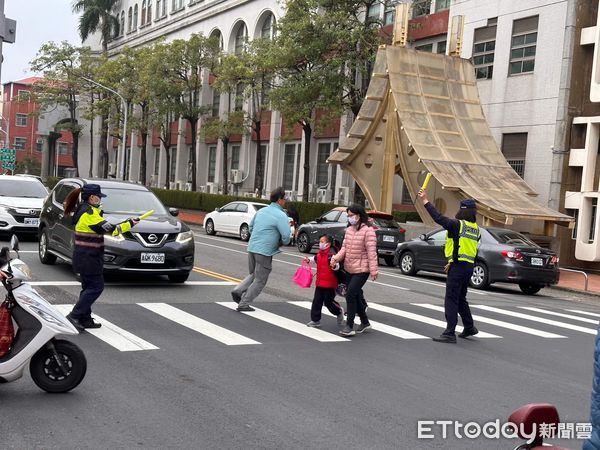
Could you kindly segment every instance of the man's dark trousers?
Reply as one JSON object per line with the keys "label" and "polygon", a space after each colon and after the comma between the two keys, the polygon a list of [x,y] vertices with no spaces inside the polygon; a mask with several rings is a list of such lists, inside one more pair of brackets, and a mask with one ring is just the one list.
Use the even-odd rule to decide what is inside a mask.
{"label": "man's dark trousers", "polygon": [[74,319],[81,320],[91,319],[91,305],[97,300],[104,290],[104,280],[102,270],[98,273],[90,274],[81,274],[82,289],[77,303],[72,310],[71,315]]}
{"label": "man's dark trousers", "polygon": [[472,274],[474,265],[470,263],[460,261],[451,265],[448,274],[446,285],[445,304],[445,314],[447,325],[446,329],[442,334],[454,336],[458,320],[458,315],[460,315],[465,329],[472,328],[474,325],[469,305],[466,299],[467,291]]}

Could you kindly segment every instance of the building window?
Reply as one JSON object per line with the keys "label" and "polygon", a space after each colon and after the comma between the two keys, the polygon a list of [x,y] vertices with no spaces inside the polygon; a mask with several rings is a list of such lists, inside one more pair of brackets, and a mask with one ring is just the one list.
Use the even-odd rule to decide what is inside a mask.
{"label": "building window", "polygon": [[16,114],[16,126],[22,127],[26,127],[27,125],[27,114],[18,114],[20,113]]}
{"label": "building window", "polygon": [[31,100],[30,96],[30,92],[27,90],[18,90],[18,96],[17,100],[20,102],[30,101]]}
{"label": "building window", "polygon": [[170,151],[171,154],[169,179],[172,183],[173,182],[175,181],[175,177],[177,161],[177,149],[175,148],[171,148]]}
{"label": "building window", "polygon": [[[318,147],[317,160],[317,168],[316,183],[319,188],[327,186],[330,184],[329,176],[330,172],[330,166],[327,162],[327,160],[331,154],[332,143],[320,143]],[[333,144],[334,148],[337,144]]]}
{"label": "building window", "polygon": [[437,43],[436,49],[436,53],[440,54],[444,54],[446,53],[447,45],[447,41],[441,41]]}
{"label": "building window", "polygon": [[567,209],[565,214],[572,216],[575,220],[575,225],[572,230],[572,239],[575,240],[577,239],[578,221],[579,210],[577,209]]}
{"label": "building window", "polygon": [[221,96],[219,91],[215,88],[213,88],[213,96],[211,113],[212,117],[219,117],[220,111],[220,102]]}
{"label": "building window", "polygon": [[435,9],[436,12],[442,10],[448,9],[450,8],[451,0],[436,0]]}
{"label": "building window", "polygon": [[146,0],[143,0],[142,4],[141,13],[141,26],[144,26],[146,23],[146,14],[147,10],[146,5]]}
{"label": "building window", "polygon": [[234,105],[235,111],[240,111],[243,109],[244,99],[244,86],[241,82],[236,85],[235,96]]}
{"label": "building window", "polygon": [[123,36],[125,32],[125,15],[124,11],[121,11],[120,20],[120,35]]}
{"label": "building window", "polygon": [[193,178],[192,176],[193,168],[193,164],[192,159],[194,155],[194,150],[192,146],[190,146],[188,150],[187,173],[186,179],[188,183],[192,183]]}
{"label": "building window", "polygon": [[151,24],[152,18],[152,0],[149,0],[148,2],[146,18],[146,22],[147,24]]}
{"label": "building window", "polygon": [[19,137],[15,137],[14,142],[14,148],[18,150],[24,150],[26,146],[27,140],[26,138]]}
{"label": "building window", "polygon": [[235,35],[234,48],[234,55],[240,55],[244,51],[247,34],[247,29],[245,24],[241,23],[238,27]]}
{"label": "building window", "polygon": [[402,205],[414,205],[414,203],[412,199],[406,183],[403,183],[402,196]]}
{"label": "building window", "polygon": [[128,11],[128,22],[127,31],[128,33],[132,31],[133,12],[133,9],[130,7]]}
{"label": "building window", "polygon": [[474,35],[474,42],[472,58],[477,79],[491,79],[493,74],[493,67],[495,47],[496,32],[497,28],[496,25],[480,28],[475,30]]}
{"label": "building window", "polygon": [[68,143],[64,142],[58,142],[57,146],[59,155],[67,155],[68,153]]}
{"label": "building window", "polygon": [[153,172],[156,177],[158,177],[159,173],[160,161],[160,148],[155,148],[154,159],[154,168]]}
{"label": "building window", "polygon": [[385,2],[384,19],[384,25],[394,24],[395,16],[396,7],[400,2],[399,0],[388,0]]}
{"label": "building window", "polygon": [[36,144],[36,148],[35,148],[37,152],[42,152],[43,150],[43,140],[41,139],[37,139]]}
{"label": "building window", "polygon": [[538,23],[538,16],[515,20],[513,24],[513,30],[511,44],[511,49],[509,71],[510,75],[530,72],[534,72]]}
{"label": "building window", "polygon": [[266,39],[270,39],[274,38],[275,34],[275,22],[273,14],[269,13],[265,18],[263,22],[263,24],[261,28],[261,37]]}
{"label": "building window", "polygon": [[590,230],[588,238],[588,243],[594,243],[594,240],[596,224],[597,205],[598,199],[593,197],[592,202],[591,215]]}
{"label": "building window", "polygon": [[216,155],[217,147],[215,146],[211,146],[209,147],[208,156],[208,168],[207,181],[211,183],[215,182],[216,160]]}
{"label": "building window", "polygon": [[134,5],[133,20],[133,30],[136,30],[138,25],[138,5],[136,4]]}
{"label": "building window", "polygon": [[508,134],[503,134],[502,139],[502,152],[509,164],[521,178],[524,178],[524,173],[527,144],[527,133],[512,133]]}
{"label": "building window", "polygon": [[367,12],[367,21],[371,23],[380,21],[381,8],[381,4],[379,2],[375,2],[368,7]]}
{"label": "building window", "polygon": [[431,8],[431,0],[414,0],[412,5],[413,11],[413,18],[430,14]]}
{"label": "building window", "polygon": [[425,52],[429,52],[432,53],[433,51],[433,43],[429,43],[431,44],[426,44],[413,47],[417,50]]}
{"label": "building window", "polygon": [[294,190],[294,170],[295,164],[296,144],[286,144],[284,148],[284,158],[283,181],[283,186],[285,190]]}
{"label": "building window", "polygon": [[180,10],[184,8],[184,0],[172,0],[172,12],[175,12]]}
{"label": "building window", "polygon": [[230,169],[233,170],[237,170],[239,169],[240,149],[240,145],[232,145],[231,150],[231,158]]}

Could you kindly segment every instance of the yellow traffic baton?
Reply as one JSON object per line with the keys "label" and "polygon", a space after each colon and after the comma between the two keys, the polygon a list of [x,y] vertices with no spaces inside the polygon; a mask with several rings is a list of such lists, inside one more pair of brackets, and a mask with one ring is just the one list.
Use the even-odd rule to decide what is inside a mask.
{"label": "yellow traffic baton", "polygon": [[145,213],[140,216],[139,215],[139,220],[143,220],[149,217],[155,213],[155,210],[151,210]]}
{"label": "yellow traffic baton", "polygon": [[427,187],[429,183],[432,176],[433,175],[429,172],[428,172],[421,188],[421,190],[425,190]]}

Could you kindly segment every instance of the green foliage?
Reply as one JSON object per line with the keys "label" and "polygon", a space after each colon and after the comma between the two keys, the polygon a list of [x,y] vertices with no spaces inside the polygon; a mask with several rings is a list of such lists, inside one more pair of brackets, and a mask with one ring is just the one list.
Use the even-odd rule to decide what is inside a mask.
{"label": "green foliage", "polygon": [[[165,205],[172,207],[210,212],[225,205],[233,201],[249,201],[269,204],[268,200],[236,196],[211,194],[186,191],[156,189],[152,189],[153,191]],[[328,204],[305,202],[288,202],[294,204],[300,216],[301,222],[305,223],[318,217],[333,208],[336,205]]]}
{"label": "green foliage", "polygon": [[58,184],[58,182],[63,178],[61,177],[55,177],[51,176],[46,179],[46,185],[50,191],[51,190]]}
{"label": "green foliage", "polygon": [[404,223],[409,222],[422,222],[422,221],[418,213],[419,212],[405,212],[395,211],[394,210],[393,215],[396,221]]}
{"label": "green foliage", "polygon": [[82,13],[79,22],[78,28],[81,39],[85,41],[90,35],[100,31],[101,40],[105,54],[106,53],[108,41],[117,35],[119,30],[118,14],[117,10],[121,3],[121,0],[75,0],[73,4],[73,11]]}
{"label": "green foliage", "polygon": [[22,160],[18,162],[17,161],[14,173],[28,174],[40,176],[41,174],[41,164],[39,160],[29,156],[27,156]]}

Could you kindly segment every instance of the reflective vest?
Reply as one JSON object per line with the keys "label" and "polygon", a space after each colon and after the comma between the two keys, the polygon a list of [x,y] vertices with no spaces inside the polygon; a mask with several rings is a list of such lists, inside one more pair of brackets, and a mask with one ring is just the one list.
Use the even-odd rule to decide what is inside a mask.
{"label": "reflective vest", "polygon": [[445,251],[445,255],[448,262],[453,262],[455,257],[460,261],[474,263],[477,253],[477,248],[480,237],[480,231],[477,223],[460,220],[460,228],[458,240],[458,249],[456,252],[454,246],[456,239],[446,235]]}
{"label": "reflective vest", "polygon": [[131,230],[131,223],[127,221],[117,225],[114,225],[106,221],[103,217],[100,208],[87,204],[81,206],[74,218],[76,220],[75,229],[75,247],[81,247],[104,250],[104,234],[110,234],[115,236]]}

